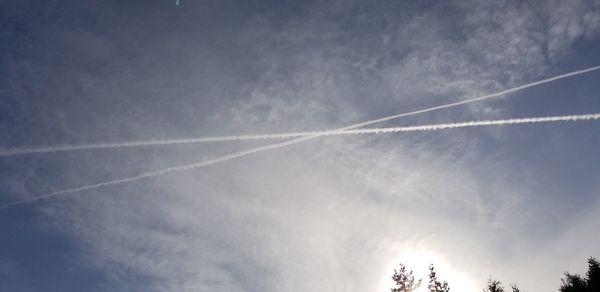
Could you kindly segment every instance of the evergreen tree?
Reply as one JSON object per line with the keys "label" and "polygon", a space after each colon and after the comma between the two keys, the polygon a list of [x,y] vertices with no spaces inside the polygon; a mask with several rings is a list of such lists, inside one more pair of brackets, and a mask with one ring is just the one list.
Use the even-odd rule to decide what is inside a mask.
{"label": "evergreen tree", "polygon": [[561,279],[561,284],[560,291],[563,292],[582,292],[586,291],[586,283],[585,279],[580,276],[575,274],[565,273],[565,278]]}
{"label": "evergreen tree", "polygon": [[575,274],[565,273],[565,277],[561,279],[561,283],[560,292],[596,292],[600,291],[600,263],[594,258],[590,258],[588,261],[588,270],[585,278],[579,275]]}
{"label": "evergreen tree", "polygon": [[399,264],[399,270],[394,269],[394,274],[392,277],[393,281],[395,282],[397,287],[391,289],[391,292],[411,292],[417,289],[421,284],[421,280],[416,281],[412,270],[409,272],[407,272],[406,268],[403,264]]}
{"label": "evergreen tree", "polygon": [[449,292],[450,289],[447,282],[444,281],[443,283],[437,280],[436,272],[435,271],[434,266],[433,264],[429,266],[430,273],[429,274],[429,281],[428,288],[430,292]]}
{"label": "evergreen tree", "polygon": [[[504,292],[505,290],[500,281],[496,280],[494,280],[490,278],[486,287],[483,291],[486,292]],[[516,284],[511,284],[510,287],[512,291],[513,292],[521,292],[521,291]]]}
{"label": "evergreen tree", "polygon": [[588,291],[600,291],[600,264],[595,258],[592,258],[588,259],[588,270],[586,274],[587,277],[586,282]]}
{"label": "evergreen tree", "polygon": [[501,282],[497,280],[492,280],[491,277],[488,281],[488,283],[486,289],[484,289],[484,292],[504,292],[504,288],[502,287]]}
{"label": "evergreen tree", "polygon": [[521,292],[521,290],[515,285],[517,284],[511,284],[510,287],[511,285],[512,292]]}

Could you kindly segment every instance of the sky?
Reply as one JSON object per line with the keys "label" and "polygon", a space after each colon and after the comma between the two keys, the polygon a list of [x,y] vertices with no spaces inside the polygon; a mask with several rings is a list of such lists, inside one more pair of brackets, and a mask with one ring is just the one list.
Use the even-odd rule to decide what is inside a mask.
{"label": "sky", "polygon": [[[432,263],[453,291],[481,291],[490,276],[528,291],[557,291],[563,272],[585,273],[587,257],[600,256],[600,121],[585,121],[478,127],[421,132],[320,137],[202,167],[79,191],[0,209],[0,291],[278,291],[390,291],[393,269],[401,262],[423,277]],[[600,1],[472,1],[377,1],[135,0],[127,1],[24,0],[2,2],[0,12],[0,149],[190,138],[213,136],[247,135],[335,129],[383,117],[478,97],[565,73],[600,65]],[[57,192],[213,159],[282,141],[257,140],[85,150],[0,156],[0,206]],[[372,128],[500,119],[600,113],[600,71],[594,71],[478,102],[368,125]]]}

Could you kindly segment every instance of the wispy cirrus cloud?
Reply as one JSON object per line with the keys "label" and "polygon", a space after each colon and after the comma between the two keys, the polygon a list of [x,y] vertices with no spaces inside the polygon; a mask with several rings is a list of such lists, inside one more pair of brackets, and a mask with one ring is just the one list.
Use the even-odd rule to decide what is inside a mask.
{"label": "wispy cirrus cloud", "polygon": [[[594,128],[572,128],[563,125],[539,131],[519,130],[506,137],[474,129],[455,135],[412,134],[401,137],[339,137],[305,143],[193,171],[102,189],[33,207],[79,244],[77,253],[83,261],[110,275],[100,290],[121,291],[364,291],[388,284],[384,276],[400,254],[417,248],[437,254],[469,280],[463,291],[477,291],[490,273],[532,291],[540,284],[532,277],[557,278],[556,270],[539,268],[560,263],[559,259],[524,267],[542,242],[565,242],[576,234],[591,243],[599,241],[576,226],[588,226],[594,218],[578,220],[568,217],[584,207],[569,202],[578,200],[592,206],[594,185],[589,183],[571,189],[575,195],[558,197],[556,185],[582,183],[596,168],[585,161],[573,162],[574,152],[593,160],[596,152],[584,146],[570,152],[578,137],[586,137],[587,145],[595,145]],[[513,1],[463,2],[338,1],[333,3],[230,5],[187,1],[176,7],[181,14],[165,14],[163,6],[145,6],[145,13],[123,18],[141,8],[128,6],[109,14],[119,22],[97,21],[109,27],[79,26],[79,30],[92,30],[89,34],[73,33],[74,51],[85,52],[88,42],[97,48],[93,60],[119,59],[105,72],[96,72],[94,64],[54,72],[54,79],[43,88],[65,99],[24,99],[19,102],[31,116],[10,134],[26,129],[26,123],[45,122],[31,137],[16,136],[16,141],[36,143],[153,139],[235,133],[277,132],[332,128],[380,116],[481,95],[574,69],[563,62],[572,58],[580,41],[593,47],[597,29],[598,2],[549,2],[532,4]],[[236,151],[258,145],[238,144],[212,148],[178,148],[135,152],[57,155],[32,162],[15,159],[7,162],[14,174],[11,193],[21,193],[21,186],[35,190],[85,184]],[[499,112],[512,116],[529,116],[519,102],[508,102],[411,118],[418,122],[496,117]],[[49,65],[39,60],[22,69],[21,77]],[[574,89],[568,95],[574,105],[583,94]],[[578,177],[566,177],[555,171],[557,165]],[[593,253],[592,244],[570,254]],[[39,57],[42,61],[62,55],[57,52]],[[541,103],[535,108],[553,110],[553,104]],[[448,278],[453,288],[463,282]],[[12,113],[18,118],[22,113],[14,106]],[[555,218],[565,209],[567,219]],[[556,289],[551,282],[540,289]],[[74,87],[55,88],[64,82]],[[30,94],[23,85],[21,97]],[[556,254],[548,244],[547,254]],[[539,89],[553,95],[555,90]]]}

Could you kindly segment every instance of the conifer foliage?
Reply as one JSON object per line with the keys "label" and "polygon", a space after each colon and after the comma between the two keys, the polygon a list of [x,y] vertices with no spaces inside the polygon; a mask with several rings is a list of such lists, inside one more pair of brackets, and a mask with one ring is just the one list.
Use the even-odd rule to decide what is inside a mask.
{"label": "conifer foliage", "polygon": [[416,281],[412,270],[408,272],[406,268],[403,264],[399,264],[399,270],[394,270],[394,274],[392,278],[395,283],[397,287],[391,289],[391,292],[412,292],[416,290],[421,284],[421,280]]}
{"label": "conifer foliage", "polygon": [[[394,274],[392,277],[397,287],[391,289],[391,292],[412,292],[419,288],[422,283],[422,279],[416,280],[412,270],[408,272],[406,268],[403,264],[399,264],[399,269],[394,270]],[[427,288],[429,292],[449,292],[450,289],[448,283],[444,281],[445,282],[438,281],[436,272],[434,266],[430,264],[429,271],[429,280]]]}
{"label": "conifer foliage", "polygon": [[590,258],[588,261],[588,270],[585,277],[575,274],[565,273],[565,277],[561,281],[562,283],[560,288],[560,292],[596,292],[600,291],[600,263],[594,258]]}
{"label": "conifer foliage", "polygon": [[[600,292],[600,262],[593,257],[588,259],[588,270],[585,276],[566,272],[561,280],[561,285],[558,292]],[[392,278],[396,284],[397,288],[392,288],[390,292],[413,292],[420,287],[422,280],[416,280],[412,270],[408,272],[404,265],[400,264],[398,270],[394,270],[394,274]],[[429,292],[449,292],[450,288],[448,283],[439,281],[434,266],[430,264],[429,269],[429,280],[427,288]],[[485,292],[506,292],[501,282],[490,278],[486,286],[483,290]],[[521,292],[521,290],[514,284],[510,284],[511,292]]]}
{"label": "conifer foliage", "polygon": [[448,284],[445,280],[442,284],[442,282],[438,281],[434,266],[430,264],[429,269],[430,273],[429,274],[429,281],[428,288],[429,292],[449,292],[450,289]]}
{"label": "conifer foliage", "polygon": [[[488,281],[486,288],[482,291],[487,292],[505,292],[505,290],[500,281],[496,280],[494,280],[490,278]],[[515,285],[517,284],[511,284],[510,287],[512,292],[521,292],[521,290]]]}

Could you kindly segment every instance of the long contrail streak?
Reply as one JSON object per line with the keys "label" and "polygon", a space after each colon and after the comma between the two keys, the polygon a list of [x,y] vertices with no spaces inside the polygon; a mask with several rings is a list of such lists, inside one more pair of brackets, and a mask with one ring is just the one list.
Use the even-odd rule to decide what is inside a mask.
{"label": "long contrail streak", "polygon": [[213,159],[193,164],[172,167],[157,171],[144,173],[139,175],[123,179],[113,180],[55,192],[23,200],[13,202],[0,206],[0,210],[12,206],[24,204],[52,197],[113,185],[136,181],[145,178],[154,177],[177,171],[182,171],[206,166],[222,162],[253,153],[281,147],[296,143],[316,137],[323,136],[363,134],[371,134],[428,131],[480,126],[501,125],[506,125],[568,121],[579,121],[600,120],[600,113],[589,114],[541,117],[511,119],[472,121],[456,123],[433,124],[429,125],[364,129],[352,129],[316,132],[306,132],[271,135],[263,135],[260,139],[301,137],[300,138],[280,143],[268,145],[244,151],[239,152]]}
{"label": "long contrail streak", "polygon": [[522,124],[550,122],[569,121],[587,121],[600,119],[600,113],[592,114],[570,115],[526,118],[510,119],[472,121],[455,123],[435,124],[415,126],[394,127],[376,128],[332,131],[303,132],[254,136],[247,136],[246,139],[281,139],[302,137],[315,136],[332,136],[347,135],[370,134],[396,133],[403,132],[429,131],[469,127],[498,125],[507,125]]}
{"label": "long contrail streak", "polygon": [[[0,156],[9,156],[38,153],[58,152],[82,150],[96,149],[117,148],[144,146],[152,146],[215,142],[234,141],[252,139],[262,139],[267,136],[272,139],[272,135],[239,135],[237,136],[208,137],[181,139],[159,140],[140,141],[116,143],[105,143],[74,145],[64,145],[16,148],[0,150]],[[351,129],[398,118],[452,107],[500,96],[558,80],[594,71],[599,70],[600,66],[597,66],[571,72],[534,82],[526,84],[483,96],[437,106],[411,112],[394,115],[381,118],[349,126],[338,130],[342,130]],[[279,136],[285,134],[275,134]]]}

